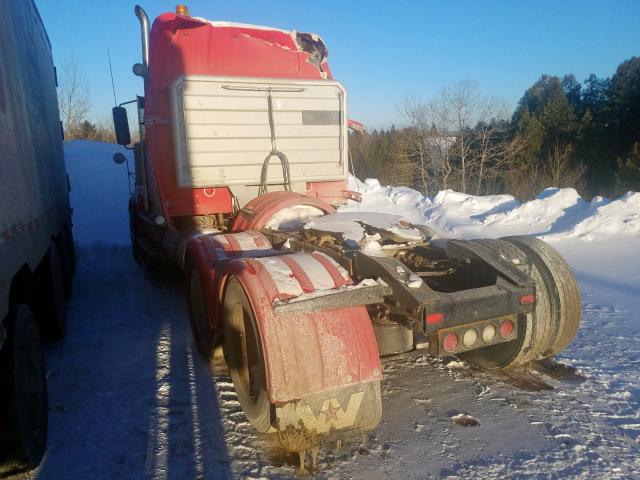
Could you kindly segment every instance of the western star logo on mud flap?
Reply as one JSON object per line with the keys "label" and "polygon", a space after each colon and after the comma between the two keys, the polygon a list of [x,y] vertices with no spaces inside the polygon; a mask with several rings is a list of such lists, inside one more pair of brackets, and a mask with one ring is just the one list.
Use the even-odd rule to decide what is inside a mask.
{"label": "western star logo on mud flap", "polygon": [[318,416],[315,415],[310,405],[303,402],[293,402],[276,408],[276,415],[281,429],[285,429],[289,425],[296,427],[300,427],[300,422],[309,430],[315,430],[318,434],[328,432],[333,429],[343,429],[353,426],[356,420],[365,392],[363,391],[351,394],[345,408],[335,397],[323,400]]}

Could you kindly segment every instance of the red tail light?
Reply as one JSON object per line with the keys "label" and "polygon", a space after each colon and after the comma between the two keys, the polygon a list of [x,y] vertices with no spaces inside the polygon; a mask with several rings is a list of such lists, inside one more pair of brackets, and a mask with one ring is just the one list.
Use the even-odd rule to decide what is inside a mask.
{"label": "red tail light", "polygon": [[514,330],[514,325],[512,321],[510,320],[506,320],[501,324],[500,329],[500,334],[503,338],[507,338],[512,335],[512,334]]}
{"label": "red tail light", "polygon": [[454,333],[448,333],[445,337],[443,342],[443,346],[444,350],[450,353],[455,351],[457,347],[458,343],[458,336]]}
{"label": "red tail light", "polygon": [[443,321],[444,319],[444,314],[442,313],[431,313],[426,316],[426,323],[430,325],[434,325],[439,323]]}
{"label": "red tail light", "polygon": [[527,294],[529,295],[524,295],[520,297],[520,304],[525,305],[530,305],[534,303],[535,301],[535,296],[532,294]]}

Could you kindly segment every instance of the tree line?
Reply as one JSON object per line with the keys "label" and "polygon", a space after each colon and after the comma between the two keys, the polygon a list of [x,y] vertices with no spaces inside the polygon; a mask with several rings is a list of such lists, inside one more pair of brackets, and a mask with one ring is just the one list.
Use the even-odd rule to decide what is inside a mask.
{"label": "tree line", "polygon": [[509,193],[523,200],[531,198],[548,186],[576,188],[583,196],[602,195],[619,195],[629,190],[640,191],[640,57],[634,57],[620,64],[612,78],[600,78],[592,74],[581,84],[572,73],[561,77],[544,75],[525,91],[514,112],[510,113],[503,100],[482,96],[473,82],[465,81],[452,84],[426,100],[407,97],[400,107],[404,126],[361,133],[350,133],[349,140],[352,167],[357,177],[373,176],[388,184],[410,186],[428,195],[447,188],[475,195]]}

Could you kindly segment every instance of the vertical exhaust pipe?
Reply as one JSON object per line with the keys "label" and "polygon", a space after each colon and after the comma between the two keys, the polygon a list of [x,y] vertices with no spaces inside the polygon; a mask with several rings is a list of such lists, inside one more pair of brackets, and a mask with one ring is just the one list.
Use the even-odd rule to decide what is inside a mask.
{"label": "vertical exhaust pipe", "polygon": [[136,5],[134,10],[136,15],[140,22],[141,28],[141,35],[142,53],[143,65],[145,68],[145,72],[147,71],[149,64],[149,37],[150,31],[149,24],[149,20],[147,15],[143,8],[138,5]]}

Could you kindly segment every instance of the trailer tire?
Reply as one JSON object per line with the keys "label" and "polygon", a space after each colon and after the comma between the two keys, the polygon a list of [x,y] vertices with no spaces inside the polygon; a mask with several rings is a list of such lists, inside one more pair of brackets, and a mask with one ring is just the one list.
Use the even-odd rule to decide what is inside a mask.
{"label": "trailer tire", "polygon": [[[535,319],[533,314],[522,314],[517,317],[518,331],[518,336],[515,340],[457,354],[463,360],[477,366],[491,370],[513,367],[526,363],[536,358],[535,346],[539,344],[540,336],[544,334],[544,330]],[[510,263],[526,273],[529,273],[528,259],[524,253],[514,245],[503,240],[491,239],[471,240],[489,249],[490,249],[505,261]],[[541,299],[537,298],[539,304]]]}
{"label": "trailer tire", "polygon": [[542,357],[548,357],[561,352],[566,348],[575,336],[579,327],[581,314],[580,294],[577,282],[569,266],[562,256],[552,247],[543,241],[534,237],[524,236],[511,236],[503,239],[515,245],[528,255],[532,264],[534,275],[541,280],[536,282],[536,287],[538,291],[545,290],[545,296],[549,299],[550,317],[553,327],[553,335],[546,343]]}
{"label": "trailer tire", "polygon": [[62,338],[66,331],[66,302],[64,284],[64,276],[61,256],[56,244],[52,243],[45,258],[36,271],[36,283],[37,289],[35,293],[34,309],[44,340],[56,340]]}
{"label": "trailer tire", "polygon": [[228,281],[225,290],[223,308],[224,354],[239,402],[246,416],[255,429],[264,434],[271,429],[274,416],[274,409],[269,401],[266,389],[266,379],[265,362],[261,344],[260,335],[254,313],[243,287],[235,277],[231,277]]}
{"label": "trailer tire", "polygon": [[8,454],[14,456],[17,461],[32,469],[38,465],[46,448],[48,413],[48,407],[46,379],[38,326],[29,307],[23,304],[18,304],[12,308],[5,322],[8,334],[8,338],[0,353],[0,363],[3,367],[0,378],[0,389],[3,393],[3,397],[0,401],[2,407],[0,411],[0,424],[7,429],[7,439],[10,443]]}
{"label": "trailer tire", "polygon": [[202,286],[202,280],[195,265],[190,264],[187,269],[187,286],[189,302],[189,311],[190,323],[192,332],[196,346],[201,355],[209,362],[213,360],[214,344],[214,338],[209,319],[209,315],[206,300]]}

